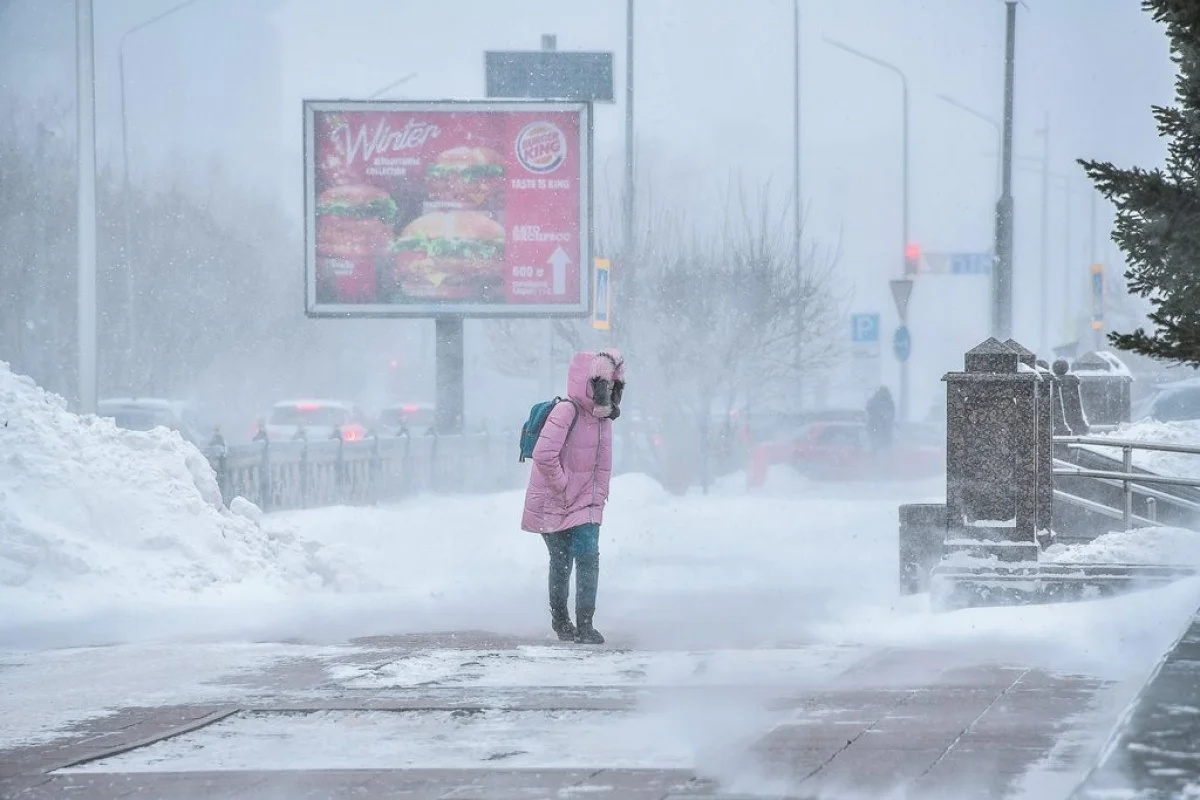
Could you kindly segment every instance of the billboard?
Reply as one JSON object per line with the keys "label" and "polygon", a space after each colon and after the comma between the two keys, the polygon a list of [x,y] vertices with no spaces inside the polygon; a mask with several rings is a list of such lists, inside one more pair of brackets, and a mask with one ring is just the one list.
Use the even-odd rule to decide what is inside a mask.
{"label": "billboard", "polygon": [[311,316],[401,317],[406,316],[585,316],[591,308],[591,106],[583,102],[518,101],[304,101],[306,312]]}

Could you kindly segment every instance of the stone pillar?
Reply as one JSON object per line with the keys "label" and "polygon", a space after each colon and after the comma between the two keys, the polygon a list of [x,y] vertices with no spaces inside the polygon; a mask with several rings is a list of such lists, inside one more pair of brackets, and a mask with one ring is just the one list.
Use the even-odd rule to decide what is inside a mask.
{"label": "stone pillar", "polygon": [[1004,343],[1018,354],[1021,364],[1035,369],[1041,379],[1037,386],[1037,506],[1036,537],[1040,546],[1046,547],[1051,541],[1053,506],[1053,415],[1054,389],[1051,370],[1045,361],[1037,360],[1035,354],[1011,338]]}
{"label": "stone pillar", "polygon": [[1092,351],[1076,359],[1070,371],[1079,379],[1084,412],[1091,425],[1115,426],[1131,420],[1131,397],[1133,377],[1126,365],[1112,353]]}
{"label": "stone pillar", "polygon": [[1081,379],[1076,375],[1069,372],[1068,362],[1061,359],[1054,363],[1054,371],[1064,423],[1067,429],[1063,434],[1068,435],[1085,436],[1089,433],[1090,427],[1083,406],[1081,384]]}
{"label": "stone pillar", "polygon": [[1052,402],[1053,430],[1053,436],[1067,436],[1072,435],[1073,431],[1067,419],[1064,394],[1065,390],[1064,378],[1068,373],[1069,366],[1067,360],[1059,358],[1052,364],[1053,398]]}
{"label": "stone pillar", "polygon": [[[977,557],[993,557],[1006,562],[1037,561],[1039,530],[1049,529],[1053,488],[1048,475],[1039,476],[1050,452],[1050,403],[1040,402],[1046,377],[1036,368],[1032,353],[991,338],[966,353],[964,372],[948,373],[943,379],[947,384],[947,498],[948,532],[945,551],[948,558],[960,553]],[[1039,432],[1047,443],[1039,445]]]}

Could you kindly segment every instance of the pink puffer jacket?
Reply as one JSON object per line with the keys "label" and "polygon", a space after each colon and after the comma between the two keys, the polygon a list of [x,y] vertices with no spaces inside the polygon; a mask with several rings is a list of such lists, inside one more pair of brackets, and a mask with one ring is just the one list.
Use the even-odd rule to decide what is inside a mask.
{"label": "pink puffer jacket", "polygon": [[[623,360],[611,349],[617,363],[598,353],[582,352],[574,355],[568,370],[568,397],[573,402],[562,402],[556,405],[547,419],[533,454],[533,465],[527,490],[521,528],[526,531],[538,533],[558,532],[589,523],[601,524],[610,486],[612,467],[612,421],[607,418],[610,408],[596,406],[592,396],[591,379],[595,377],[624,381]],[[570,425],[578,413],[573,429]]]}

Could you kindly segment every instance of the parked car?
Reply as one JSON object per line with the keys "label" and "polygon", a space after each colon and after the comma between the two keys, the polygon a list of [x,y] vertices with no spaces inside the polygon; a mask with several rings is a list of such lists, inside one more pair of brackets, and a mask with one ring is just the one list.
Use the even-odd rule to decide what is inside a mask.
{"label": "parked car", "polygon": [[112,419],[117,426],[123,429],[137,431],[148,431],[158,427],[164,427],[179,432],[184,439],[201,448],[205,447],[211,438],[211,426],[204,424],[196,410],[187,402],[162,398],[129,397],[125,398],[106,398],[97,403],[97,416]]}
{"label": "parked car", "polygon": [[1200,379],[1193,378],[1156,386],[1154,393],[1142,400],[1133,411],[1132,416],[1134,420],[1152,420],[1163,422],[1200,420]]}
{"label": "parked car", "polygon": [[312,441],[332,439],[340,436],[345,441],[363,440],[371,428],[370,421],[361,407],[354,403],[336,400],[299,399],[278,402],[272,408],[267,418],[263,429],[269,441],[287,441],[302,438]]}
{"label": "parked car", "polygon": [[791,444],[792,463],[803,475],[818,480],[910,480],[936,476],[944,471],[945,449],[936,432],[923,425],[897,426],[892,447],[883,451],[872,449],[865,424],[853,422],[816,422],[802,428]]}
{"label": "parked car", "polygon": [[380,410],[378,417],[378,427],[381,435],[398,435],[405,431],[410,435],[423,435],[433,429],[436,423],[436,410],[433,404],[425,403],[406,403],[387,406]]}

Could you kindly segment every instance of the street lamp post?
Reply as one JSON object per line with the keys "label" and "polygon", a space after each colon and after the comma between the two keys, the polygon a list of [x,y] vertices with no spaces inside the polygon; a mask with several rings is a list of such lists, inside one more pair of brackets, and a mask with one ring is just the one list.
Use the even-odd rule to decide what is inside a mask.
{"label": "street lamp post", "polygon": [[1012,194],[1012,155],[1013,141],[1016,13],[1017,0],[1006,0],[1006,32],[1003,131],[1001,146],[1002,162],[1002,191],[996,207],[995,244],[995,268],[992,278],[992,324],[993,336],[1003,341],[1012,337],[1013,297],[1012,277],[1013,273],[1014,205]]}
{"label": "street lamp post", "polygon": [[[910,198],[909,95],[906,75],[901,69],[893,64],[834,40],[826,38],[828,43],[891,72],[900,79],[902,94],[902,244],[899,252],[901,259],[901,280],[908,279],[905,268],[906,262],[905,255],[909,246]],[[908,416],[909,373],[908,357],[900,360],[900,393],[898,414],[900,421],[906,421]],[[901,315],[901,326],[907,326],[906,311],[897,308]]]}
{"label": "street lamp post", "polygon": [[624,149],[625,149],[624,204],[624,246],[627,258],[632,258],[635,234],[634,216],[635,210],[634,104],[634,0],[627,0],[626,9],[626,60]]}
{"label": "street lamp post", "polygon": [[187,0],[125,31],[119,39],[118,53],[123,176],[122,181],[122,210],[123,224],[122,259],[124,270],[126,313],[126,330],[125,379],[127,383],[133,380],[132,353],[137,342],[136,319],[136,298],[131,255],[131,217],[130,210],[131,200],[129,144],[126,105],[125,44],[130,36],[195,3],[200,0]]}
{"label": "street lamp post", "polygon": [[1041,201],[1042,208],[1040,237],[1039,326],[1039,352],[1045,354],[1049,352],[1049,304],[1048,300],[1049,288],[1049,262],[1050,258],[1049,243],[1050,145],[1049,115],[1047,111],[1044,118],[1044,126],[1037,131],[1037,135],[1043,139]]}
{"label": "street lamp post", "polygon": [[801,241],[802,213],[801,186],[801,78],[800,5],[799,0],[794,0],[793,5],[793,209],[793,252],[797,305],[796,309],[794,355],[797,386],[797,403],[800,411],[804,405],[802,371],[804,309],[801,302],[802,293]]}
{"label": "street lamp post", "polygon": [[93,9],[92,0],[76,0],[76,49],[78,120],[77,152],[78,166],[77,229],[78,386],[79,410],[82,414],[95,414],[97,399],[97,360],[96,243],[97,237],[96,204],[95,85]]}

